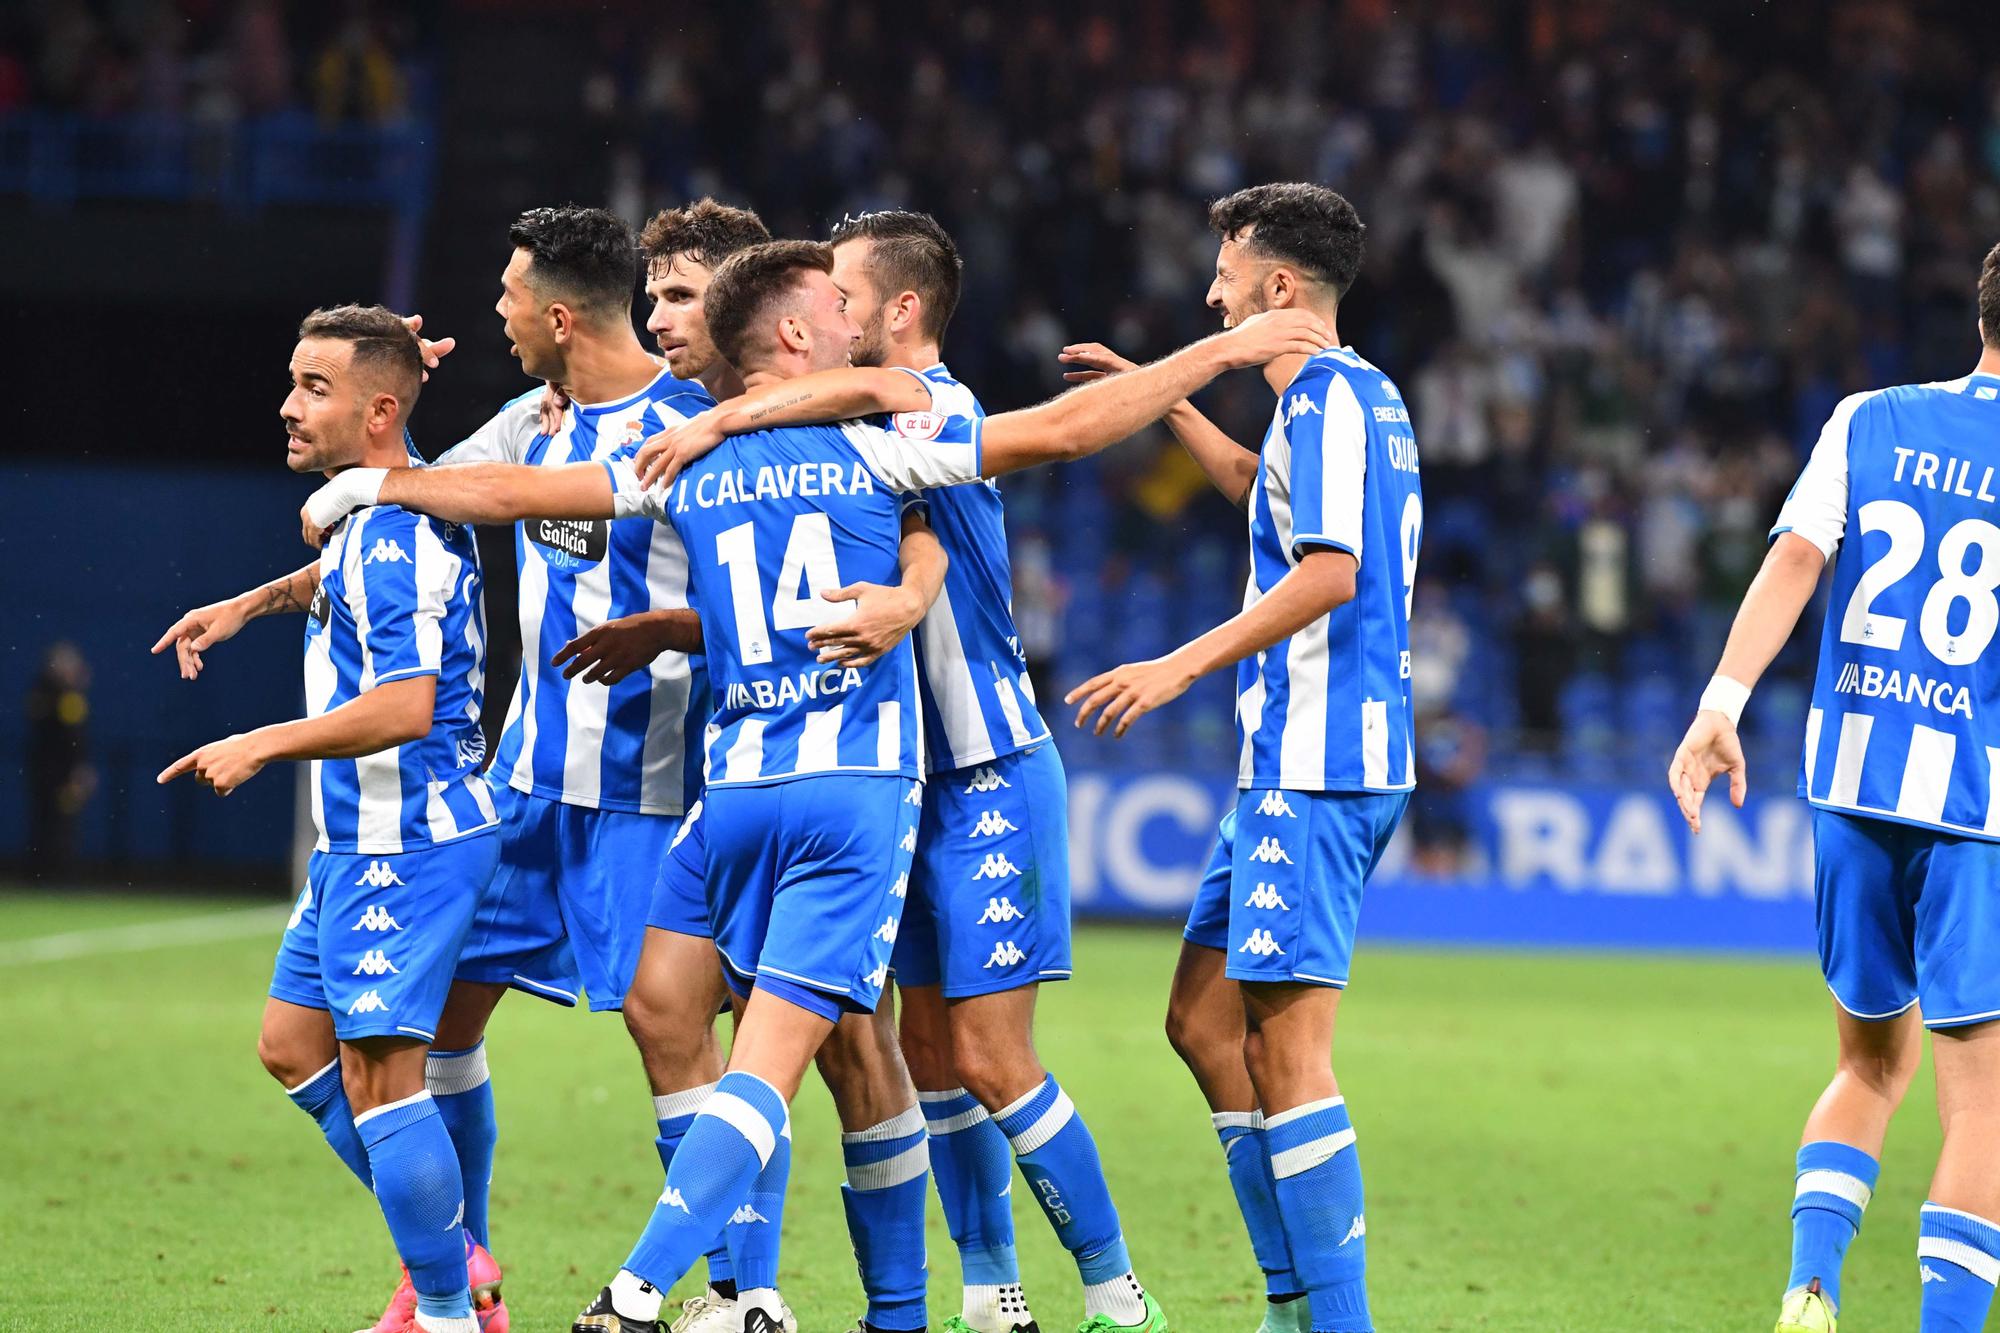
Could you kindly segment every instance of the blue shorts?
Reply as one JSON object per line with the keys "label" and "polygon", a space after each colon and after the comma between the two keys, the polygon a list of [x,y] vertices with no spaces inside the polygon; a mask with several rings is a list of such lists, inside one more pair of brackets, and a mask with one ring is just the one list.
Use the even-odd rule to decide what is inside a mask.
{"label": "blue shorts", "polygon": [[833,774],[763,785],[710,788],[703,800],[712,926],[732,989],[746,997],[753,983],[834,1022],[845,1012],[873,1012],[880,1000],[905,901],[921,805],[921,784],[899,776]]}
{"label": "blue shorts", "polygon": [[495,796],[501,819],[500,865],[489,894],[481,901],[456,976],[461,980],[508,985],[565,1005],[575,1005],[582,990],[592,1011],[618,1010],[636,967],[657,870],[679,823],[674,817],[579,807],[507,787]]}
{"label": "blue shorts", "polygon": [[1239,791],[1236,807],[1223,816],[1214,853],[1199,888],[1184,933],[1191,943],[1228,952],[1226,976],[1246,982],[1299,982],[1341,987],[1347,984],[1363,890],[1409,804],[1410,793],[1307,792],[1262,788]]}
{"label": "blue shorts", "polygon": [[1071,976],[1071,930],[1066,776],[1056,746],[1047,742],[985,764],[932,775],[926,786],[909,896],[892,961],[897,981],[901,986],[940,986],[945,996],[960,997],[1003,991]]}
{"label": "blue shorts", "polygon": [[699,799],[690,806],[659,864],[646,926],[700,938],[713,938],[705,881],[706,836],[702,821],[703,802]]}
{"label": "blue shorts", "polygon": [[279,1000],[331,1012],[336,1037],[344,1041],[387,1036],[432,1040],[475,909],[494,874],[502,841],[495,831],[482,832],[420,850],[377,855],[313,852],[306,882],[281,941],[269,993]]}
{"label": "blue shorts", "polygon": [[1835,999],[1849,1014],[1862,1019],[1889,1019],[1920,1003],[1926,1027],[1943,1028],[1987,1021],[2000,1016],[2000,844],[1899,823],[1814,809],[1815,902],[1821,970]]}

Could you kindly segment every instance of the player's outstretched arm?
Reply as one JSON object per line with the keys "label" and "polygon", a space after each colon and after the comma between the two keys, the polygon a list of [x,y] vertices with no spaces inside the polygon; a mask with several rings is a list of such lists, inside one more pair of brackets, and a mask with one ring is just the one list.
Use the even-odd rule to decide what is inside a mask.
{"label": "player's outstretched arm", "polygon": [[820,372],[758,387],[648,438],[633,461],[642,486],[670,485],[685,467],[714,449],[727,436],[780,427],[840,421],[871,415],[925,410],[931,406],[930,388],[920,376],[898,369],[852,367]]}
{"label": "player's outstretched arm", "polygon": [[1811,541],[1788,531],[1779,535],[1742,601],[1715,673],[1684,738],[1669,764],[1669,785],[1692,832],[1700,833],[1703,798],[1714,779],[1727,773],[1731,803],[1740,809],[1747,792],[1747,770],[1738,730],[1741,712],[1754,687],[1789,637],[1817,585],[1827,560],[1822,550]]}
{"label": "player's outstretched arm", "polygon": [[948,556],[917,507],[905,510],[899,556],[901,583],[894,587],[861,582],[821,593],[826,602],[853,603],[852,613],[810,629],[806,643],[819,651],[817,661],[859,668],[874,663],[916,628],[940,594],[948,567]]}
{"label": "player's outstretched arm", "polygon": [[267,764],[278,760],[341,759],[373,754],[423,737],[431,730],[436,681],[435,675],[409,676],[375,686],[349,702],[316,717],[275,724],[213,742],[187,754],[159,774],[156,781],[163,784],[189,772],[224,797],[251,778]]}
{"label": "player's outstretched arm", "polygon": [[[1162,421],[1219,492],[1240,509],[1245,506],[1257,474],[1258,454],[1240,445],[1217,426],[1189,400],[1183,399],[1169,409]],[[1066,372],[1063,379],[1072,383],[1088,383],[1137,368],[1135,364],[1098,342],[1067,345],[1057,357],[1063,364],[1080,367]]]}
{"label": "player's outstretched arm", "polygon": [[1285,355],[1312,355],[1333,344],[1333,333],[1322,318],[1301,308],[1265,311],[1226,331],[1201,340],[1155,362],[1072,390],[1038,406],[987,418],[982,427],[980,461],[982,476],[993,477],[1041,463],[1082,459],[1129,436],[1226,371],[1260,365]]}
{"label": "player's outstretched arm", "polygon": [[338,474],[315,491],[301,511],[302,534],[308,545],[318,546],[335,523],[356,509],[377,504],[395,504],[413,512],[460,524],[504,523],[532,517],[589,519],[616,517],[614,489],[610,472],[600,463],[578,463],[551,468],[505,463],[481,462],[414,468],[350,468]]}
{"label": "player's outstretched arm", "polygon": [[1269,648],[1310,625],[1354,597],[1358,567],[1352,554],[1319,546],[1308,550],[1299,563],[1253,606],[1164,657],[1121,666],[1084,682],[1064,696],[1066,703],[1079,705],[1075,726],[1084,727],[1094,711],[1099,714],[1093,733],[1102,735],[1108,726],[1121,738],[1139,717],[1176,699],[1201,676]]}
{"label": "player's outstretched arm", "polygon": [[201,652],[234,637],[249,620],[266,615],[307,610],[319,585],[319,567],[316,561],[292,573],[228,599],[189,611],[176,621],[150,650],[157,655],[171,645],[175,650],[182,679],[195,680],[202,668]]}
{"label": "player's outstretched arm", "polygon": [[614,684],[668,652],[700,653],[705,643],[697,611],[677,608],[643,612],[604,622],[564,644],[551,658],[551,665],[562,667],[565,680],[582,676],[583,683]]}

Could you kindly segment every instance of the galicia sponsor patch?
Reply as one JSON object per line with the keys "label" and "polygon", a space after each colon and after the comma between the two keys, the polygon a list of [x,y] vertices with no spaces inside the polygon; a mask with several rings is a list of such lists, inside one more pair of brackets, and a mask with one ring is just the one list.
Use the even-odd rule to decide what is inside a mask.
{"label": "galicia sponsor patch", "polygon": [[532,519],[524,521],[528,539],[544,549],[547,562],[562,569],[601,562],[607,555],[610,521],[605,519]]}
{"label": "galicia sponsor patch", "polygon": [[308,611],[309,617],[313,624],[323,628],[327,623],[330,610],[330,599],[323,579],[316,588]]}

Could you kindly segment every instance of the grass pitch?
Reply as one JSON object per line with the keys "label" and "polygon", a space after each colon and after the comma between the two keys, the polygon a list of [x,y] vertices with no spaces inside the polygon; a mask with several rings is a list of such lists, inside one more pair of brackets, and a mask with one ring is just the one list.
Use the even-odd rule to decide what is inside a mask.
{"label": "grass pitch", "polygon": [[[1792,1157],[1803,1116],[1832,1067],[1830,1007],[1811,963],[1363,950],[1343,1015],[1337,1060],[1359,1132],[1368,1196],[1371,1297],[1383,1330],[1768,1329],[1788,1263]],[[372,1322],[396,1275],[380,1213],[256,1064],[254,1036],[283,909],[214,902],[0,893],[0,1329],[281,1329],[349,1331]],[[1199,1095],[1160,1035],[1161,1010],[1178,944],[1173,931],[1087,928],[1078,936],[1078,981],[1046,989],[1041,1049],[1088,1119],[1103,1151],[1137,1267],[1181,1333],[1250,1333],[1262,1290]],[[501,1006],[488,1040],[502,1127],[492,1221],[517,1331],[559,1330],[623,1259],[659,1190],[650,1104],[620,1022],[513,996]],[[795,1112],[795,1168],[785,1227],[784,1287],[806,1333],[840,1333],[862,1308],[840,1210],[838,1129],[823,1090],[810,1080]],[[1927,1073],[1890,1136],[1881,1186],[1848,1264],[1842,1315],[1859,1329],[1915,1326],[1915,1223],[1938,1142]],[[1056,1333],[1081,1317],[1076,1273],[1038,1213],[1016,1208],[1025,1283],[1043,1329]],[[956,1309],[957,1263],[932,1201],[932,1319]]]}

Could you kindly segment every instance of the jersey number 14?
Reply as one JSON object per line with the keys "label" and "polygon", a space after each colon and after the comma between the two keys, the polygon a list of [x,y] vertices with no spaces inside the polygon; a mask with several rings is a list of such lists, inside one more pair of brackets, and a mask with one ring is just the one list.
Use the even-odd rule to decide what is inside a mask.
{"label": "jersey number 14", "polygon": [[821,599],[822,592],[841,586],[827,513],[798,514],[792,522],[767,620],[757,561],[755,524],[744,523],[717,534],[717,562],[728,570],[740,658],[744,664],[763,664],[772,661],[771,631],[806,629],[854,611],[854,603],[834,604]]}

